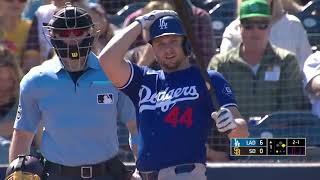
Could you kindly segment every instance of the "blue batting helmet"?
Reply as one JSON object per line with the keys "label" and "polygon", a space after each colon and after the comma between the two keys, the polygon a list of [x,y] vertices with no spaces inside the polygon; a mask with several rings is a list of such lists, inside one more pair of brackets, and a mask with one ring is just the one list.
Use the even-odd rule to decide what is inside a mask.
{"label": "blue batting helmet", "polygon": [[186,55],[190,55],[191,53],[191,48],[190,44],[187,40],[187,35],[183,27],[181,20],[176,16],[163,16],[154,21],[149,30],[149,43],[150,43],[156,38],[168,35],[179,35],[184,37],[184,41],[182,45],[184,52]]}

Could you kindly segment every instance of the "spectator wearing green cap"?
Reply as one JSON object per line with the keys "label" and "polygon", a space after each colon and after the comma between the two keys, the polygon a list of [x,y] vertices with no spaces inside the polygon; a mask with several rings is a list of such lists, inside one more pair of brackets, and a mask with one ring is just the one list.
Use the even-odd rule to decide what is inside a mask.
{"label": "spectator wearing green cap", "polygon": [[[285,12],[282,4],[282,0],[264,0],[270,5],[271,17],[271,29],[269,39],[272,44],[290,51],[295,54],[299,63],[300,71],[302,71],[303,65],[306,59],[312,52],[308,39],[306,32],[302,24],[298,18]],[[240,20],[241,19],[237,18],[226,28],[222,38],[222,42],[220,48],[220,52],[225,52],[229,50],[238,46],[242,42],[240,31]],[[242,0],[242,2],[248,1],[249,4],[255,1],[251,0]]]}
{"label": "spectator wearing green cap", "polygon": [[269,40],[269,36],[271,29],[271,16],[269,4],[264,0],[247,0],[241,3],[240,10],[240,34],[242,38],[242,43],[229,51],[217,55],[212,58],[209,65],[209,69],[213,69],[223,74],[225,78],[229,81],[233,89],[241,113],[247,118],[254,116],[262,116],[277,111],[303,110],[305,99],[302,86],[302,80],[298,63],[295,55],[288,51],[272,44]]}

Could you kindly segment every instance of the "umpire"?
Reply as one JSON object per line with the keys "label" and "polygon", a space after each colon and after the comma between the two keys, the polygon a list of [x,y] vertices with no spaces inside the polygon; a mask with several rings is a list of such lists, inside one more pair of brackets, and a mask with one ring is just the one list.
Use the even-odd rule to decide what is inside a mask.
{"label": "umpire", "polygon": [[54,180],[77,180],[81,179],[106,180],[123,180],[130,179],[131,174],[117,157],[119,143],[117,135],[117,118],[125,123],[129,130],[131,137],[137,137],[134,106],[128,97],[114,87],[103,72],[98,62],[96,55],[90,52],[98,33],[88,13],[84,10],[66,3],[66,6],[55,13],[49,23],[44,26],[48,31],[47,35],[57,55],[53,59],[46,61],[41,65],[33,68],[22,80],[20,84],[20,100],[9,155],[10,163],[21,154],[29,154],[30,145],[37,130],[40,119],[44,125],[40,151],[44,158],[44,171],[41,179]]}

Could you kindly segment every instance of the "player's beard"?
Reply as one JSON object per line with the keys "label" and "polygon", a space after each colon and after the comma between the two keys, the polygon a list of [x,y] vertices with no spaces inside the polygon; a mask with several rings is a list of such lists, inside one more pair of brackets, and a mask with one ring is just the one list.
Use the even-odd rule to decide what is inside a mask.
{"label": "player's beard", "polygon": [[180,69],[183,63],[184,59],[180,58],[175,60],[165,59],[161,60],[157,60],[158,63],[161,68],[162,69],[166,72],[171,72],[176,71]]}

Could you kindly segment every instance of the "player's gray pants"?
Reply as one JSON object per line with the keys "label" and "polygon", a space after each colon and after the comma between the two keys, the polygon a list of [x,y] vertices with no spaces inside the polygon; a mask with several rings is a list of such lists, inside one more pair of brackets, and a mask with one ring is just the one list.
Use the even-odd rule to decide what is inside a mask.
{"label": "player's gray pants", "polygon": [[139,177],[134,175],[135,178],[130,179],[133,180],[207,180],[205,173],[206,173],[206,168],[204,164],[196,163],[194,164],[195,168],[189,172],[190,171],[182,173],[181,170],[179,173],[177,170],[177,166],[174,166],[166,168],[160,170],[158,174],[155,174],[151,172],[140,172],[141,178],[139,175]]}
{"label": "player's gray pants", "polygon": [[176,174],[175,171],[175,166],[163,169],[161,169],[159,173],[158,180],[207,180],[205,173],[206,173],[206,168],[204,164],[196,163],[195,162],[196,167],[191,172],[185,173]]}

